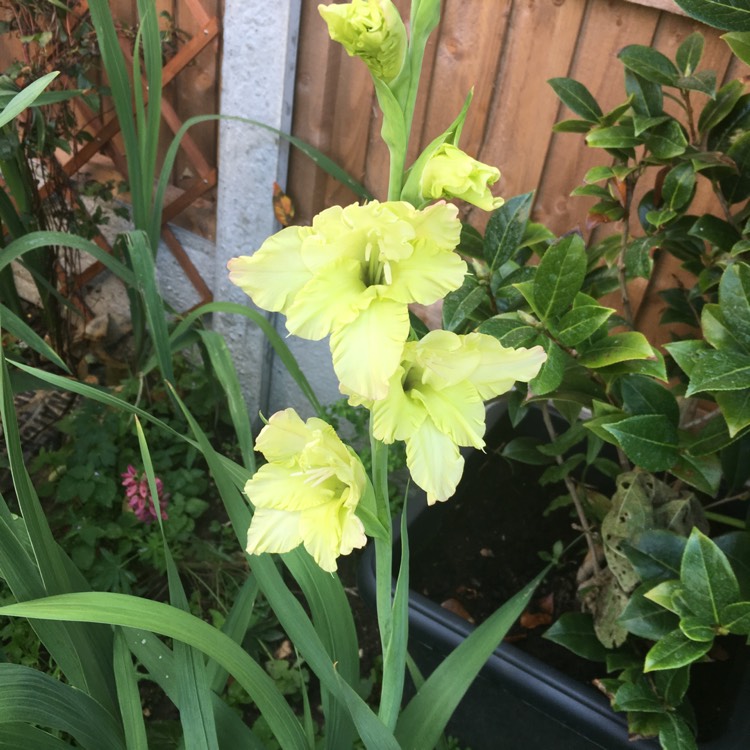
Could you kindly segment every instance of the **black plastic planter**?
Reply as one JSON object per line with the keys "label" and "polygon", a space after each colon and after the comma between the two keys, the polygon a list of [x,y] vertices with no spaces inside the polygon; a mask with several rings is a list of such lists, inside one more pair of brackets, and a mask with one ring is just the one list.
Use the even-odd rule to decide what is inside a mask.
{"label": "black plastic planter", "polygon": [[[591,685],[570,677],[509,643],[503,643],[493,654],[461,703],[448,727],[448,733],[456,736],[463,746],[476,750],[515,750],[519,748],[553,748],[557,750],[588,750],[593,747],[608,750],[655,750],[659,744],[653,741],[629,741],[624,716],[613,712],[607,699]],[[473,630],[473,625],[412,589],[409,609],[410,653],[425,676],[435,669],[445,656]],[[735,703],[726,724],[718,735],[699,744],[701,750],[746,750],[750,745],[750,670],[744,669],[732,693]],[[421,541],[437,538],[446,505],[439,504],[427,510],[424,495],[415,492],[410,499],[408,511],[411,559],[418,555]],[[360,589],[363,597],[375,607],[374,549],[370,545],[364,553],[360,570]],[[467,456],[466,472],[456,495],[449,503],[459,501],[471,482],[471,473],[486,456],[475,451]],[[502,409],[489,417],[494,422],[502,415]],[[528,579],[537,571],[528,570]]]}

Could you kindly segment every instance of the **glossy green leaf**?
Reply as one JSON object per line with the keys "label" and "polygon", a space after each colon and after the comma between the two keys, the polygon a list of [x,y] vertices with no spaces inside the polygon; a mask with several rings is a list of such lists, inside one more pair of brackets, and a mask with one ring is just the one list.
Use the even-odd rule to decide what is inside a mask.
{"label": "glossy green leaf", "polygon": [[547,465],[554,462],[554,458],[543,454],[539,452],[538,447],[542,444],[540,440],[529,436],[520,436],[512,439],[502,447],[501,455],[508,459],[531,465]]}
{"label": "glossy green leaf", "polygon": [[604,430],[610,433],[633,463],[649,471],[662,471],[670,468],[678,459],[676,426],[667,418],[658,414],[633,416],[612,424],[604,425]]}
{"label": "glossy green leaf", "polygon": [[699,132],[703,133],[717,126],[732,110],[743,93],[744,88],[741,82],[735,79],[724,85],[717,91],[716,98],[707,102],[700,114],[698,121]]}
{"label": "glossy green leaf", "polygon": [[505,347],[515,348],[532,346],[540,335],[537,329],[520,320],[511,313],[490,318],[479,325],[477,331],[494,337]]}
{"label": "glossy green leaf", "polygon": [[653,156],[659,159],[668,160],[672,159],[685,153],[688,143],[687,137],[679,123],[674,119],[649,131],[645,134],[643,139],[646,146]]}
{"label": "glossy green leaf", "polygon": [[627,631],[635,635],[655,641],[673,631],[678,627],[679,619],[676,615],[662,607],[654,601],[645,598],[644,594],[653,584],[645,583],[638,587],[631,595],[618,621]]}
{"label": "glossy green leaf", "polygon": [[559,121],[552,126],[552,131],[556,133],[586,133],[591,129],[592,125],[591,121],[572,119]]}
{"label": "glossy green leaf", "polygon": [[698,237],[723,251],[729,251],[740,239],[740,235],[736,228],[726,221],[709,214],[706,214],[701,216],[693,223],[688,232],[689,235]]}
{"label": "glossy green leaf", "polygon": [[668,207],[674,210],[679,210],[686,206],[692,198],[695,189],[696,181],[696,177],[692,165],[688,162],[684,162],[679,164],[669,171],[664,181],[662,192],[663,199]]}
{"label": "glossy green leaf", "polygon": [[665,750],[699,750],[693,732],[688,724],[682,716],[675,712],[664,712],[662,719],[658,737],[660,745]]}
{"label": "glossy green leaf", "polygon": [[602,111],[595,99],[584,85],[570,78],[552,78],[547,81],[564,104],[577,115],[590,123],[596,123],[602,115]]}
{"label": "glossy green leaf", "polygon": [[557,338],[564,346],[573,347],[582,341],[589,338],[602,327],[613,313],[615,309],[594,305],[583,305],[572,309],[565,313],[555,328],[555,334]]}
{"label": "glossy green leaf", "polygon": [[632,99],[632,104],[634,112],[642,117],[663,117],[663,94],[661,86],[640,76],[625,68],[625,86],[626,92]]}
{"label": "glossy green leaf", "polygon": [[716,349],[733,351],[741,354],[747,352],[747,348],[742,342],[738,340],[725,321],[719,304],[706,304],[701,311],[701,326],[705,340]]}
{"label": "glossy green leaf", "polygon": [[708,350],[704,342],[699,340],[684,340],[686,341],[673,342],[665,344],[665,348],[682,370],[689,376],[690,376],[698,361],[701,355]]}
{"label": "glossy green leaf", "polygon": [[608,650],[599,640],[595,632],[591,615],[577,612],[567,612],[558,618],[545,632],[543,637],[566,648],[581,657],[593,661],[604,662]]}
{"label": "glossy green leaf", "polygon": [[488,288],[484,285],[480,284],[475,275],[467,274],[461,287],[447,295],[444,300],[442,313],[443,327],[447,330],[457,332],[463,332],[477,309],[484,303],[488,303]]}
{"label": "glossy green leaf", "polygon": [[641,534],[639,538],[624,548],[625,553],[641,579],[647,581],[675,579],[679,577],[681,562],[686,542],[685,538],[672,532],[661,530],[652,530]]}
{"label": "glossy green leaf", "polygon": [[530,381],[529,386],[530,390],[534,395],[539,396],[547,394],[555,390],[562,383],[565,371],[565,368],[569,358],[561,348],[547,339],[542,339],[540,342],[544,347],[547,354],[547,359],[543,365],[538,375]]}
{"label": "glossy green leaf", "polygon": [[688,616],[680,619],[679,624],[679,629],[685,636],[691,640],[699,642],[711,642],[714,640],[716,633],[712,626],[707,625],[705,619],[692,616]]}
{"label": "glossy green leaf", "polygon": [[692,75],[679,77],[676,82],[676,86],[681,89],[700,92],[712,98],[716,96],[716,88],[717,80],[715,71],[701,71]]}
{"label": "glossy green leaf", "polygon": [[684,10],[688,15],[714,27],[736,31],[750,31],[750,9],[745,0],[675,0],[676,4]]}
{"label": "glossy green leaf", "polygon": [[743,32],[730,32],[721,36],[728,44],[735,55],[747,64],[750,64],[750,30]]}
{"label": "glossy green leaf", "polygon": [[616,692],[612,702],[613,709],[617,711],[659,713],[663,711],[663,705],[646,680],[624,682]]}
{"label": "glossy green leaf", "polygon": [[678,67],[684,75],[690,75],[696,70],[702,57],[705,43],[703,35],[699,32],[693,32],[683,40],[677,50],[675,59]]}
{"label": "glossy green leaf", "polygon": [[509,199],[500,207],[492,213],[485,232],[484,247],[484,255],[491,276],[505,263],[513,257],[523,238],[534,196],[533,191]]}
{"label": "glossy green leaf", "polygon": [[737,173],[728,173],[721,176],[719,180],[721,191],[727,201],[731,205],[738,203],[750,197],[750,177],[747,173],[750,169],[750,132],[742,132],[734,138],[726,154],[736,165]]}
{"label": "glossy green leaf", "polygon": [[635,114],[633,117],[633,122],[634,132],[636,136],[639,136],[648,130],[669,121],[671,119],[669,115],[653,116],[646,116]]}
{"label": "glossy green leaf", "polygon": [[613,334],[604,339],[598,340],[589,348],[581,349],[579,356],[579,362],[586,367],[599,368],[629,360],[654,358],[653,350],[644,336],[638,332],[626,332]]}
{"label": "glossy green leaf", "polygon": [[625,248],[624,258],[626,273],[628,279],[639,278],[650,278],[653,267],[653,262],[652,251],[658,244],[658,238],[646,236],[630,241]]}
{"label": "glossy green leaf", "polygon": [[536,305],[542,320],[563,315],[572,304],[583,283],[586,271],[586,254],[582,238],[577,234],[572,234],[547,249],[538,266],[533,283],[533,294]]}
{"label": "glossy green leaf", "polygon": [[722,276],[719,288],[719,303],[724,320],[736,339],[750,352],[750,266],[744,263],[734,263],[727,269]]}
{"label": "glossy green leaf", "polygon": [[735,390],[716,393],[715,397],[727,425],[729,436],[732,438],[736,437],[740,432],[750,425],[750,391],[746,389]]}
{"label": "glossy green leaf", "polygon": [[586,137],[586,142],[589,146],[594,148],[615,149],[626,149],[636,147],[644,141],[639,137],[635,136],[633,128],[625,125],[614,125],[616,126],[602,127],[592,129]]}
{"label": "glossy green leaf", "polygon": [[680,416],[679,409],[675,396],[664,386],[650,378],[637,375],[633,375],[622,378],[620,382],[621,391],[625,410],[634,415],[661,414],[676,426],[678,425]]}
{"label": "glossy green leaf", "polygon": [[659,640],[647,653],[644,662],[644,671],[648,672],[660,670],[680,668],[699,660],[710,650],[712,642],[699,642],[688,639],[681,631],[676,630]]}
{"label": "glossy green leaf", "polygon": [[699,355],[690,375],[690,383],[686,392],[688,397],[700,392],[729,391],[735,391],[750,388],[750,355],[727,351],[704,351]]}
{"label": "glossy green leaf", "polygon": [[686,453],[682,453],[676,463],[669,470],[679,479],[709,496],[715,497],[718,493],[722,479],[722,468],[718,456],[710,454],[701,456],[697,456]]}
{"label": "glossy green leaf", "polygon": [[640,45],[628,45],[618,53],[618,57],[625,67],[647,80],[660,85],[675,85],[679,72],[673,63],[664,55],[653,48]]}
{"label": "glossy green leaf", "polygon": [[739,599],[739,584],[726,556],[712,540],[695,528],[689,538],[683,555],[681,567],[681,580],[687,583],[683,592],[684,600],[695,615],[712,624],[719,624],[722,610]]}
{"label": "glossy green leaf", "polygon": [[750,635],[750,602],[746,601],[742,601],[727,605],[721,612],[721,623],[723,627],[733,634],[748,636]]}
{"label": "glossy green leaf", "polygon": [[11,722],[0,725],[0,749],[5,750],[18,750],[19,748],[39,750],[70,750],[70,744],[49,733],[31,725],[15,722]]}

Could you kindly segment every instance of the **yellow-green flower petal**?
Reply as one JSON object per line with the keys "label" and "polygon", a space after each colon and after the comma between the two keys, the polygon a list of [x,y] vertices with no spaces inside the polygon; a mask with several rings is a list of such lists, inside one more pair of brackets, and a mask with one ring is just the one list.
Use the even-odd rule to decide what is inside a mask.
{"label": "yellow-green flower petal", "polygon": [[537,375],[546,358],[546,353],[541,346],[514,349],[504,347],[494,338],[485,334],[473,333],[466,336],[466,347],[474,349],[480,354],[480,363],[469,378],[483,399],[489,399],[506,392],[512,388],[515,382],[528,382]]}
{"label": "yellow-green flower petal", "polygon": [[470,348],[465,346],[466,337],[445,330],[437,329],[430,332],[415,344],[410,345],[409,354],[412,361],[420,373],[420,378],[422,383],[438,387],[457,384],[467,380],[476,370],[480,363],[480,354],[476,347]]}
{"label": "yellow-green flower petal", "polygon": [[340,260],[326,266],[325,271],[313,277],[298,293],[293,303],[287,310],[287,329],[293,334],[309,340],[319,340],[330,334],[336,323],[342,324],[351,321],[357,314],[356,305],[367,289],[358,273],[360,264],[353,260]]}
{"label": "yellow-green flower petal", "polygon": [[363,523],[354,515],[330,504],[301,515],[299,528],[305,548],[321,568],[328,572],[334,572],[337,568],[337,557],[342,554],[348,554],[355,548],[362,548],[366,542]]}
{"label": "yellow-green flower petal", "polygon": [[283,464],[268,463],[263,465],[245,485],[244,491],[256,508],[271,508],[282,511],[296,512],[308,510],[331,502],[335,493],[327,487],[314,484],[320,477],[312,472],[305,474],[298,466],[290,467]]}
{"label": "yellow-green flower petal", "polygon": [[404,440],[409,436],[414,433],[426,416],[426,412],[422,405],[413,399],[404,392],[402,380],[404,372],[403,368],[399,367],[391,380],[386,397],[371,404],[373,423],[373,433],[376,438],[388,444],[392,443],[396,440]]}
{"label": "yellow-green flower petal", "polygon": [[450,198],[459,198],[489,212],[504,204],[503,199],[492,195],[488,187],[498,181],[500,177],[499,170],[474,159],[452,144],[444,143],[436,149],[425,164],[420,181],[420,187],[423,197],[427,199]]}
{"label": "yellow-green flower petal", "polygon": [[388,299],[374,299],[352,322],[332,332],[330,343],[334,370],[345,391],[353,392],[369,399],[379,399],[387,396],[389,380],[399,364],[410,326],[407,306]]}
{"label": "yellow-green flower petal", "polygon": [[330,37],[343,45],[349,55],[360,57],[366,64],[374,76],[387,82],[393,80],[402,68],[406,52],[407,42],[406,30],[397,9],[390,0],[355,0],[347,4],[318,5],[318,10],[328,26]]}
{"label": "yellow-green flower petal", "polygon": [[265,508],[258,508],[254,513],[251,525],[248,530],[246,551],[250,554],[260,554],[268,552],[277,553],[283,553],[288,552],[300,545],[304,541],[299,529],[300,513],[295,513]]}
{"label": "yellow-green flower petal", "polygon": [[303,261],[301,254],[303,238],[310,232],[309,228],[287,227],[266,240],[254,255],[233,258],[228,263],[230,281],[241,288],[260,307],[266,310],[277,312],[286,310],[299,290],[312,278],[312,274]]}
{"label": "yellow-green flower petal", "polygon": [[410,392],[413,398],[421,403],[437,429],[446,435],[456,444],[465,446],[470,445],[478,449],[484,448],[485,414],[483,402],[473,385],[467,381],[440,388],[434,388],[427,385],[416,387]]}
{"label": "yellow-green flower petal", "polygon": [[417,430],[406,442],[407,464],[414,482],[426,492],[428,504],[445,501],[453,495],[462,475],[464,462],[457,445],[444,433],[439,430],[430,419],[425,419]]}
{"label": "yellow-green flower petal", "polygon": [[255,448],[270,462],[285,462],[293,458],[302,451],[305,446],[312,438],[311,430],[293,409],[289,408],[273,414],[259,434],[255,442]]}

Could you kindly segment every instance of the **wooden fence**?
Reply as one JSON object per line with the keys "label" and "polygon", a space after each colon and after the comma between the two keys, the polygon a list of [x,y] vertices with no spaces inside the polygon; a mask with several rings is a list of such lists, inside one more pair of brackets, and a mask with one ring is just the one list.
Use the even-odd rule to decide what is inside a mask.
{"label": "wooden fence", "polygon": [[[582,135],[551,133],[554,122],[572,116],[561,104],[546,81],[554,77],[572,77],[586,85],[606,111],[625,99],[622,67],[615,55],[627,44],[652,45],[671,58],[684,37],[699,29],[707,38],[701,67],[716,70],[720,82],[747,74],[747,68],[735,62],[718,32],[683,16],[669,0],[444,0],[442,23],[428,46],[413,130],[412,157],[446,127],[458,113],[469,89],[474,86],[474,97],[461,140],[462,148],[483,161],[500,167],[502,175],[498,193],[506,197],[536,189],[533,217],[558,233],[580,228],[588,238],[585,215],[594,200],[569,196],[591,166],[603,163],[603,151],[586,148]],[[367,69],[360,61],[349,59],[341,47],[330,42],[315,2],[303,2],[295,97],[294,134],[321,148],[367,186],[376,197],[385,197],[387,185],[387,152],[379,136],[380,120]],[[351,202],[354,196],[299,154],[292,155],[288,188],[303,223],[328,205]],[[643,326],[653,330],[660,304],[657,294],[661,284],[651,284],[639,312],[651,322]],[[467,219],[480,228],[488,218],[483,211],[467,211]],[[656,268],[669,287],[674,267]],[[408,18],[408,1],[397,0],[397,5]],[[640,288],[633,291],[638,308]]]}
{"label": "wooden fence", "polygon": [[[444,129],[457,114],[470,87],[476,90],[461,142],[465,151],[501,169],[500,195],[508,196],[536,189],[534,217],[559,233],[584,224],[589,200],[568,197],[589,167],[601,162],[602,154],[586,147],[580,134],[552,134],[553,123],[571,114],[562,107],[546,80],[567,75],[584,83],[605,109],[625,100],[622,68],[615,55],[626,44],[651,45],[670,56],[689,33],[700,29],[707,37],[702,67],[716,70],[720,81],[748,73],[746,68],[734,62],[719,32],[673,12],[647,6],[669,6],[669,0],[641,0],[644,4],[618,0],[444,0],[442,23],[428,46],[414,126],[412,156]],[[364,183],[377,196],[385,196],[387,181],[387,153],[379,137],[380,121],[368,73],[361,61],[349,59],[341,47],[330,42],[315,2],[303,2],[295,97],[294,134],[318,146]],[[350,193],[297,153],[292,155],[289,188],[303,221],[330,204],[351,202]],[[408,1],[400,0],[396,3],[408,17]],[[471,223],[482,224],[481,212],[475,211]]]}

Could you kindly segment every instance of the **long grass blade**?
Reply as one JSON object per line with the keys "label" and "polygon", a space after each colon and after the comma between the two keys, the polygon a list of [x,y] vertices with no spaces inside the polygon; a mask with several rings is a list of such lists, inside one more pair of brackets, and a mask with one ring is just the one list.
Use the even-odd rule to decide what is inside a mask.
{"label": "long grass blade", "polygon": [[[79,590],[81,581],[71,577],[70,569],[51,532],[38,497],[25,465],[8,373],[4,355],[0,350],[0,414],[14,487],[33,555],[33,565],[46,594],[58,594]],[[94,696],[107,708],[116,711],[116,691],[109,654],[111,654],[112,634],[107,629],[75,626],[56,631],[52,634],[60,638],[66,637],[70,639],[71,654],[64,659],[73,672],[68,678],[83,690]],[[23,581],[17,581],[16,592],[25,585]]]}
{"label": "long grass blade", "polygon": [[52,735],[45,731],[31,725],[18,723],[7,723],[0,726],[0,750],[19,750],[19,748],[32,748],[36,750],[70,750],[70,745],[57,737]]}
{"label": "long grass blade", "polygon": [[[206,665],[200,653],[179,640],[174,647],[175,676],[177,683],[180,703],[183,707],[180,716],[186,750],[219,750],[206,670]],[[189,612],[188,601],[181,583],[177,569],[166,539],[153,466],[144,431],[137,416],[135,422],[142,461],[147,478],[154,512],[160,529],[167,570],[170,604],[184,612]]]}
{"label": "long grass blade", "polygon": [[218,662],[232,674],[257,705],[282,747],[308,750],[299,722],[269,676],[241,647],[220,631],[202,620],[167,604],[124,594],[93,592],[57,596],[0,607],[0,615],[45,619],[100,623],[138,628],[188,643]]}
{"label": "long grass blade", "polygon": [[296,359],[282,337],[264,315],[246,306],[240,304],[227,302],[211,302],[198,308],[186,316],[175,328],[172,333],[172,342],[178,342],[189,331],[196,320],[205,315],[216,312],[241,315],[249,319],[259,327],[271,344],[285,368],[315,411],[319,416],[323,416],[323,409],[312,387],[303,372]]}
{"label": "long grass blade", "polygon": [[0,270],[30,251],[42,247],[62,246],[76,249],[86,252],[98,260],[127,285],[134,286],[136,281],[133,273],[115,258],[107,253],[94,243],[81,237],[61,232],[40,231],[28,233],[7,245],[0,254]]}
{"label": "long grass blade", "polygon": [[[305,552],[298,549],[284,555],[283,560],[295,577],[312,609],[319,610],[313,624],[300,603],[288,589],[272,558],[268,555],[252,556],[252,568],[263,593],[285,631],[322,683],[322,688],[330,692],[339,703],[347,707],[360,735],[379,738],[375,748],[396,748],[392,734],[354,690],[342,677],[358,671],[352,666],[351,641],[354,637],[354,652],[356,660],[356,636],[350,632],[351,611],[338,578],[324,573]],[[250,475],[239,467],[238,471],[228,470],[229,463],[221,460],[188,410],[179,402],[191,429],[207,462],[239,542],[243,545],[251,518],[250,510],[239,491]],[[346,720],[334,714],[329,725],[331,732],[328,747],[348,747],[349,729]],[[340,656],[342,672],[337,670]]]}
{"label": "long grass blade", "polygon": [[148,743],[138,687],[137,675],[126,639],[121,629],[117,628],[114,637],[114,671],[117,688],[118,700],[124,731],[127,750],[148,750]]}
{"label": "long grass blade", "polygon": [[11,98],[0,113],[0,127],[4,126],[16,117],[33,103],[41,94],[44,90],[59,73],[58,71],[54,71],[45,75],[28,85],[21,91]]}
{"label": "long grass blade", "polygon": [[[183,708],[174,678],[175,672],[173,652],[150,632],[128,628],[122,628],[131,651],[148,673],[150,678],[159,686],[181,712]],[[214,693],[212,699],[220,748],[242,748],[242,750],[266,750],[266,745],[260,741],[242,721],[238,714]]]}
{"label": "long grass blade", "polygon": [[0,302],[0,327],[24,343],[31,349],[50,361],[69,374],[71,374],[66,364],[52,348],[29,326],[20,318]]}
{"label": "long grass blade", "polygon": [[549,565],[542,572],[494,613],[442,661],[439,667],[430,675],[399,717],[395,734],[404,750],[421,750],[434,747],[438,741],[455,709],[486,661],[527,606],[532,594],[549,570]]}
{"label": "long grass blade", "polygon": [[137,282],[137,288],[141,297],[152,344],[163,378],[171,383],[175,383],[168,328],[163,299],[159,293],[156,281],[156,272],[153,255],[147,243],[146,235],[140,231],[132,231],[127,236],[129,254]]}
{"label": "long grass blade", "polygon": [[216,332],[203,330],[199,332],[203,343],[208,353],[211,364],[219,382],[225,392],[230,415],[236,434],[244,465],[253,474],[256,469],[254,453],[254,444],[251,427],[237,374],[225,338]]}
{"label": "long grass blade", "polygon": [[185,134],[192,126],[204,122],[222,120],[241,122],[267,131],[289,142],[308,157],[318,166],[351,190],[361,200],[372,200],[373,196],[364,186],[352,177],[338,164],[318,149],[302,140],[285,132],[254,119],[228,115],[199,115],[188,119],[176,133],[166,154],[154,197],[154,205],[149,228],[149,236],[158,234],[161,223],[162,210],[168,184],[181,141]]}
{"label": "long grass blade", "polygon": [[90,696],[43,673],[25,666],[0,662],[0,683],[4,687],[0,693],[0,724],[23,722],[65,732],[71,735],[81,747],[90,750],[125,750],[124,739],[120,728],[112,715]]}

